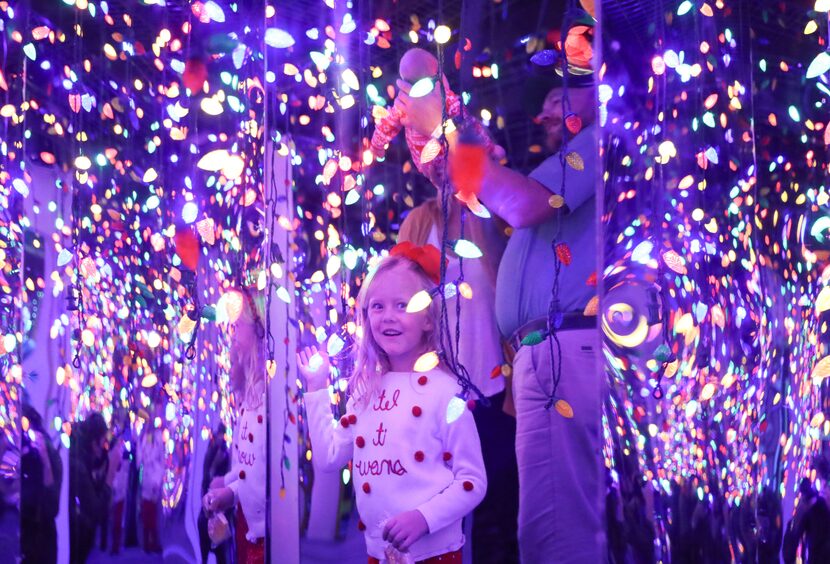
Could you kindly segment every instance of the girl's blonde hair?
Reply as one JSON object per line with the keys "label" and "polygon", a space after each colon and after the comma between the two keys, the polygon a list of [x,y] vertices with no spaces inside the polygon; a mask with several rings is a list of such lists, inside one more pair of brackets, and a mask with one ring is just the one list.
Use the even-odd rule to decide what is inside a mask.
{"label": "girl's blonde hair", "polygon": [[249,292],[236,289],[230,290],[239,293],[242,299],[242,305],[236,325],[243,323],[253,326],[253,340],[244,342],[234,339],[231,345],[231,388],[239,402],[251,408],[258,408],[264,400],[266,380],[264,325],[264,306],[260,297],[254,297]]}
{"label": "girl's blonde hair", "polygon": [[[384,273],[402,265],[406,267],[419,283],[419,288],[429,292],[435,288],[435,284],[418,264],[404,256],[386,256],[366,278],[358,294],[357,300],[356,323],[358,328],[355,341],[355,362],[348,389],[353,400],[359,406],[364,406],[371,398],[378,386],[379,377],[392,369],[388,357],[374,339],[368,319],[368,305],[371,289],[376,279]],[[434,298],[427,310],[427,314],[432,322],[432,329],[425,333],[425,352],[440,349],[440,301]]]}

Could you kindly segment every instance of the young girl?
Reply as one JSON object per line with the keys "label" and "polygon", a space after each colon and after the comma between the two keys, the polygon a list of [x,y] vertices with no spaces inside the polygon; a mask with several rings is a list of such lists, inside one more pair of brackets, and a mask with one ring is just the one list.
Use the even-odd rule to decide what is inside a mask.
{"label": "young girl", "polygon": [[422,290],[433,290],[437,282],[440,254],[433,246],[398,245],[367,279],[358,295],[358,337],[354,374],[349,384],[348,412],[337,422],[332,420],[327,384],[328,360],[315,370],[311,361],[317,350],[307,349],[299,355],[298,367],[307,380],[305,397],[314,459],[327,469],[337,469],[353,459],[352,471],[360,519],[359,528],[364,529],[370,563],[385,562],[397,551],[409,554],[414,562],[461,562],[461,547],[465,544],[460,521],[483,499],[487,485],[478,436],[471,412],[455,396],[460,390],[455,377],[438,367],[425,374],[413,371],[419,356],[438,349],[438,301],[419,313],[406,313],[406,307],[413,295]]}
{"label": "young girl", "polygon": [[210,513],[218,513],[236,505],[236,528],[237,562],[244,564],[258,564],[264,562],[264,547],[266,512],[266,422],[265,390],[266,378],[263,314],[251,295],[247,292],[234,291],[227,301],[230,305],[229,310],[239,310],[230,348],[231,372],[231,384],[237,403],[240,407],[233,435],[233,443],[231,449],[231,470],[223,477],[215,478],[203,500],[204,508]]}

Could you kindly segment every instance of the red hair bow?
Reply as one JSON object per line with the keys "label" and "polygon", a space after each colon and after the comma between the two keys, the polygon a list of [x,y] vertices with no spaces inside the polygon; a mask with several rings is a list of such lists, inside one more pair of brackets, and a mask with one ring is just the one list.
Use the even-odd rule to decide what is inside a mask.
{"label": "red hair bow", "polygon": [[421,246],[417,246],[407,240],[394,246],[390,251],[390,256],[403,256],[411,260],[420,266],[430,279],[437,284],[440,282],[440,265],[441,257],[440,252],[435,246],[428,244]]}

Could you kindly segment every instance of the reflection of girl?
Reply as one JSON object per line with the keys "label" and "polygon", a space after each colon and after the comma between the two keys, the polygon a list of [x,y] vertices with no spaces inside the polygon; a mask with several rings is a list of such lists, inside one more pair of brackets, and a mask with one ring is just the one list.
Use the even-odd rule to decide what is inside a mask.
{"label": "reflection of girl", "polygon": [[353,473],[357,502],[371,563],[391,559],[390,547],[411,555],[414,561],[461,562],[461,548],[464,543],[460,520],[480,502],[486,491],[486,478],[475,424],[463,401],[455,397],[460,390],[455,379],[438,367],[422,375],[412,370],[418,357],[437,348],[438,319],[436,303],[419,313],[406,313],[407,304],[418,291],[434,289],[439,259],[436,248],[406,246],[393,249],[391,257],[384,259],[365,282],[358,297],[358,342],[355,368],[346,415],[336,425],[332,420],[326,384],[327,362],[315,370],[311,348],[300,354],[299,367],[307,382],[306,401],[314,459],[329,469],[337,469],[353,458]]}
{"label": "reflection of girl", "polygon": [[266,465],[265,389],[264,330],[261,313],[249,294],[234,291],[233,296],[227,303],[240,305],[240,311],[232,337],[230,357],[231,363],[231,386],[240,408],[233,434],[233,443],[231,451],[231,470],[224,477],[216,478],[204,498],[205,509],[209,512],[219,512],[236,505],[236,521],[237,561],[243,564],[255,564],[264,562],[264,546],[266,511],[265,486],[267,478]]}

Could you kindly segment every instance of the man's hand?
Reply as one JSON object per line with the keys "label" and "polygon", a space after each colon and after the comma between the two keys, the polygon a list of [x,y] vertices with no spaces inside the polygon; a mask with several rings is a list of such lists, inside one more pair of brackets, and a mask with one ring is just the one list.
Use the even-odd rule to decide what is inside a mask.
{"label": "man's hand", "polygon": [[423,515],[417,510],[400,513],[400,514],[387,521],[383,531],[383,539],[389,542],[397,549],[401,552],[407,552],[410,547],[417,541],[429,532],[428,525]]}
{"label": "man's hand", "polygon": [[430,93],[423,97],[413,98],[409,94],[412,85],[405,81],[398,79],[397,84],[399,92],[393,104],[405,114],[401,121],[404,126],[408,127],[425,136],[429,137],[441,123],[443,112],[440,85],[436,85]]}
{"label": "man's hand", "polygon": [[320,351],[315,347],[305,347],[302,351],[298,352],[297,357],[298,370],[305,380],[306,391],[313,392],[325,388],[326,384],[326,379],[330,372],[330,362],[328,356],[324,351]]}
{"label": "man's hand", "polygon": [[217,476],[212,479],[209,486],[209,489],[219,489],[224,487],[225,486],[224,481],[224,476]]}

